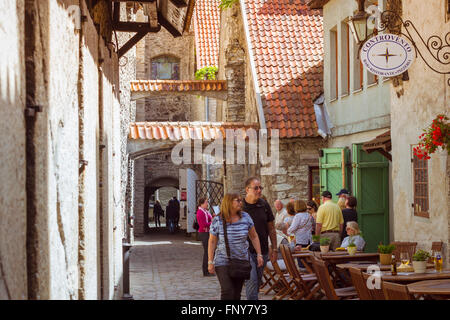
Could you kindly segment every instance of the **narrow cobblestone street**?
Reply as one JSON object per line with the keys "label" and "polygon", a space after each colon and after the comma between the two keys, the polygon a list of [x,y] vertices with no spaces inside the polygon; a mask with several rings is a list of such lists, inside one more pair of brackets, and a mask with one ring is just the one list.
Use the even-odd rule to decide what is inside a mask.
{"label": "narrow cobblestone street", "polygon": [[[220,286],[216,276],[204,277],[201,268],[202,254],[203,250],[201,242],[186,236],[183,231],[172,235],[164,228],[143,237],[136,238],[130,257],[130,290],[134,300],[220,300]],[[260,299],[264,300],[271,299],[270,295],[265,296],[261,294]],[[245,285],[242,291],[242,299],[245,300]]]}

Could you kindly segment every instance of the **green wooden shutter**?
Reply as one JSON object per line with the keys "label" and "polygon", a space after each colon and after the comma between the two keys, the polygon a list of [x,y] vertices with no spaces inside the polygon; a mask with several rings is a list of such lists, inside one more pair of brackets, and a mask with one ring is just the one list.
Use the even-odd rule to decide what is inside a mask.
{"label": "green wooden shutter", "polygon": [[[336,195],[343,187],[350,191],[351,179],[347,164],[349,163],[350,157],[348,148],[327,148],[322,150],[324,155],[320,159],[320,174],[321,192],[327,190],[331,192],[333,196],[333,201],[337,203],[338,197]],[[342,173],[342,160],[344,157],[344,177]]]}
{"label": "green wooden shutter", "polygon": [[389,163],[387,159],[378,152],[374,152],[369,154],[362,150],[362,144],[353,144],[352,161],[353,159],[353,177],[354,195],[357,199],[358,223],[363,234],[366,243],[365,252],[376,252],[380,241],[387,245],[389,241],[389,172],[388,174]]}

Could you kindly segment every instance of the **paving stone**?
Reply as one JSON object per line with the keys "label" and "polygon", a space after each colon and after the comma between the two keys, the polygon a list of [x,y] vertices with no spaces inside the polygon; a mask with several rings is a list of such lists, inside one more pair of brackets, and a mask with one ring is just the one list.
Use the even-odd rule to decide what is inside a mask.
{"label": "paving stone", "polygon": [[[202,246],[190,244],[184,242],[199,243],[181,232],[171,235],[162,228],[158,231],[142,237],[136,237],[130,256],[130,292],[135,300],[220,300],[220,287],[217,277],[204,277],[201,269],[203,250]],[[260,299],[264,300],[271,299],[271,295],[260,295]],[[154,244],[160,241],[168,241],[172,244]],[[245,285],[242,291],[242,300],[245,300]]]}

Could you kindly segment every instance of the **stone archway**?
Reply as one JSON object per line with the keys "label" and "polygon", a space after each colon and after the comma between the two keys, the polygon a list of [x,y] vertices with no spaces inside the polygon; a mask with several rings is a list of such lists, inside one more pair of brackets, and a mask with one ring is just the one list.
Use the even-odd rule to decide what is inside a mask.
{"label": "stone archway", "polygon": [[143,225],[144,233],[149,233],[152,231],[149,227],[149,218],[148,214],[149,210],[149,204],[152,193],[153,194],[159,189],[165,187],[172,187],[179,190],[179,178],[171,176],[162,176],[153,179],[153,180],[146,184],[144,192],[144,211],[142,212],[143,216]]}

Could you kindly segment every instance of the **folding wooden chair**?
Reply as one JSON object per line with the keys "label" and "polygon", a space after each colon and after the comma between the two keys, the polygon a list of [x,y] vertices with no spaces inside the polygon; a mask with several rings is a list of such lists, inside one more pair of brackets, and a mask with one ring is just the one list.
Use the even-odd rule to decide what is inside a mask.
{"label": "folding wooden chair", "polygon": [[396,248],[393,253],[394,254],[397,261],[400,261],[400,253],[405,252],[407,252],[409,256],[410,260],[414,254],[416,250],[417,242],[405,242],[395,241],[390,244],[394,244],[396,247]]}
{"label": "folding wooden chair", "polygon": [[361,269],[360,269],[352,267],[348,269],[348,270],[350,274],[352,282],[357,292],[360,299],[361,300],[372,300],[372,297],[367,286],[365,281],[364,280]]}
{"label": "folding wooden chair", "polygon": [[442,251],[443,242],[442,241],[438,241],[436,242],[432,242],[431,251]]}
{"label": "folding wooden chair", "polygon": [[280,283],[280,277],[281,277],[285,276],[286,272],[286,270],[281,268],[277,261],[273,264],[270,260],[266,265],[263,275],[264,276],[266,280],[264,284],[259,288],[262,289],[267,285],[269,287],[265,290],[263,290],[265,295],[269,294],[271,292],[269,291],[274,291],[275,294],[279,292],[283,287],[283,283]]}
{"label": "folding wooden chair", "polygon": [[[378,289],[375,288],[368,290],[372,298],[372,300],[386,300],[384,293],[382,288]],[[367,283],[367,281],[371,275],[363,272],[362,275],[363,275],[364,283]],[[381,282],[381,279],[380,280]]]}
{"label": "folding wooden chair", "polygon": [[286,265],[287,270],[292,278],[294,285],[294,289],[289,298],[289,299],[296,300],[302,299],[309,300],[315,298],[319,292],[320,288],[318,284],[317,276],[314,274],[301,274],[298,269],[292,256],[290,249],[287,245],[281,245],[280,247],[282,255]]}
{"label": "folding wooden chair", "polygon": [[324,261],[323,261],[315,257],[314,256],[313,260],[315,271],[321,287],[325,295],[328,299],[333,300],[353,299],[359,296],[357,292],[356,292],[354,287],[338,288],[334,288],[328,269]]}
{"label": "folding wooden chair", "polygon": [[278,261],[276,261],[273,265],[276,275],[274,278],[276,279],[276,284],[279,289],[279,291],[274,295],[273,300],[281,300],[283,299],[291,293],[294,289],[294,285],[293,280],[286,271],[281,269],[278,263]]}
{"label": "folding wooden chair", "polygon": [[402,285],[400,284],[383,281],[382,284],[383,291],[386,298],[386,300],[415,300],[413,295],[410,294],[406,285]]}

